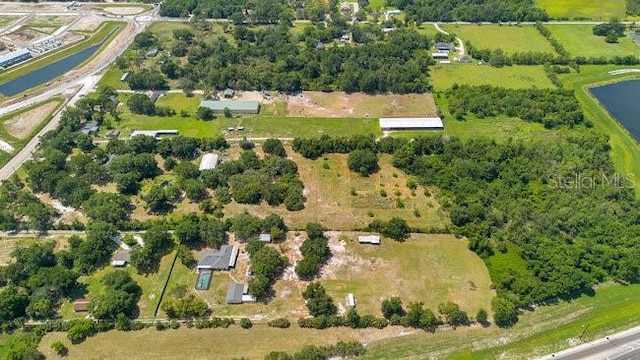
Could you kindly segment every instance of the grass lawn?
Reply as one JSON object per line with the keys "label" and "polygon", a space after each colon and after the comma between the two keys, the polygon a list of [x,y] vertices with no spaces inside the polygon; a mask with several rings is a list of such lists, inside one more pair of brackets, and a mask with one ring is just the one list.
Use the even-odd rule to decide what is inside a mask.
{"label": "grass lawn", "polygon": [[435,90],[440,91],[448,89],[454,84],[481,85],[486,85],[499,86],[507,88],[529,88],[533,87],[542,88],[554,88],[553,84],[549,81],[542,66],[511,66],[500,68],[491,67],[490,65],[479,66],[471,64],[451,64],[447,65],[435,66],[430,69],[430,77]]}
{"label": "grass lawn", "polygon": [[118,69],[115,65],[110,67],[105,70],[104,74],[98,83],[98,86],[109,86],[117,90],[129,90],[130,88],[127,82],[120,80],[125,71]]}
{"label": "grass lawn", "polygon": [[577,18],[597,20],[609,20],[612,16],[616,16],[622,20],[625,16],[625,0],[565,0],[561,1],[553,0],[534,0],[535,5],[544,9],[551,18],[560,19],[560,18],[577,19]]}
{"label": "grass lawn", "polygon": [[548,41],[531,25],[460,25],[443,25],[443,30],[455,34],[465,42],[469,41],[475,48],[484,49],[502,49],[508,54],[516,52],[524,52],[531,51],[536,52],[555,53],[554,49]]}
{"label": "grass lawn", "polygon": [[89,61],[103,50],[110,41],[115,38],[116,34],[124,28],[125,24],[121,22],[117,22],[110,21],[104,23],[89,37],[68,47],[64,47],[47,55],[39,57],[22,65],[17,66],[5,71],[0,71],[0,83],[8,81],[42,67],[52,62],[56,61],[73,54],[95,44],[99,43],[104,40],[107,35],[111,33],[110,37],[93,56],[86,60],[84,63]]}
{"label": "grass lawn", "polygon": [[[277,137],[318,136],[324,133],[331,135],[344,135],[373,133],[377,135],[381,134],[377,119],[367,118],[321,118],[307,117],[299,118],[293,117],[252,115],[227,118],[221,115],[211,121],[204,121],[198,120],[193,116],[199,105],[201,97],[197,95],[190,97],[176,93],[171,93],[160,98],[156,104],[173,108],[179,114],[172,117],[149,116],[132,114],[125,105],[120,108],[123,120],[119,123],[112,124],[123,131],[123,135],[128,135],[134,130],[167,129],[178,129],[181,135],[196,137],[202,137],[223,135],[229,138],[248,137]],[[229,132],[226,128],[244,126],[243,132]],[[125,104],[128,98],[128,94],[120,94],[120,100]],[[185,118],[179,115],[182,110],[186,110],[191,114]]]}
{"label": "grass lawn", "polygon": [[[332,230],[350,230],[368,225],[374,218],[389,219],[395,216],[404,218],[410,226],[424,228],[441,227],[447,223],[448,219],[433,194],[425,195],[425,191],[420,185],[413,193],[406,185],[408,177],[402,172],[392,167],[390,163],[391,159],[390,155],[382,155],[379,163],[380,171],[365,178],[349,170],[346,163],[347,154],[330,154],[326,156],[329,169],[323,167],[325,162],[322,158],[315,160],[309,160],[290,150],[288,154],[298,165],[301,180],[305,186],[305,209],[293,212],[286,210],[284,206],[272,207],[264,203],[260,205],[246,205],[233,202],[225,206],[225,215],[232,215],[246,211],[262,216],[271,212],[278,212],[284,219],[288,226],[294,229],[303,229],[307,222],[315,221]],[[351,189],[356,190],[356,195],[351,195]],[[380,195],[384,189],[386,196]]]}
{"label": "grass lawn", "polygon": [[[163,257],[160,263],[158,272],[147,275],[138,275],[134,267],[128,265],[124,270],[128,272],[136,282],[142,289],[142,294],[138,303],[139,313],[139,318],[144,319],[153,318],[153,313],[159,300],[162,289],[166,280],[169,275],[169,272],[175,252]],[[79,282],[85,284],[88,291],[88,295],[100,293],[102,290],[102,285],[100,281],[106,274],[115,270],[110,265],[97,271],[89,276],[79,278]],[[60,312],[63,318],[74,318],[87,316],[85,314],[77,314],[72,311],[72,302],[65,302],[62,306]],[[165,315],[160,311],[158,315],[160,317]],[[80,296],[85,294],[77,294]]]}
{"label": "grass lawn", "polygon": [[620,37],[617,44],[606,43],[604,37],[595,36],[592,32],[593,25],[567,25],[551,24],[546,26],[557,40],[566,48],[570,55],[574,56],[597,57],[603,56],[604,57],[625,56],[632,55],[636,56],[640,51],[640,47],[628,37]]}
{"label": "grass lawn", "polygon": [[196,35],[196,40],[210,40],[218,37],[219,36],[224,36],[233,43],[234,41],[233,37],[231,33],[225,33],[223,25],[212,23],[207,24],[209,28],[206,33],[197,31],[185,20],[185,22],[154,22],[148,26],[147,30],[156,35],[163,49],[170,49],[177,41],[173,36],[173,30],[178,29],[191,29]]}
{"label": "grass lawn", "polygon": [[629,74],[613,76],[608,74],[610,70],[626,68],[619,66],[581,66],[581,74],[574,74],[562,75],[560,78],[568,89],[572,89],[576,92],[576,96],[581,104],[587,119],[591,120],[597,128],[607,134],[611,148],[611,157],[617,171],[621,174],[631,174],[635,177],[636,193],[640,198],[640,147],[635,139],[627,132],[625,128],[612,117],[608,113],[590,93],[588,88],[613,82],[640,78],[638,74]]}
{"label": "grass lawn", "polygon": [[598,287],[594,296],[585,295],[569,302],[562,301],[556,305],[539,307],[534,311],[525,313],[514,327],[500,330],[494,327],[485,330],[461,328],[451,332],[438,331],[427,340],[424,335],[411,335],[401,338],[385,340],[371,344],[364,358],[387,358],[418,357],[422,354],[439,354],[438,358],[465,359],[525,359],[546,354],[572,346],[572,343],[581,343],[578,339],[588,325],[581,342],[586,342],[614,332],[640,324],[640,309],[637,305],[637,299],[640,294],[640,285],[626,286],[610,284]]}

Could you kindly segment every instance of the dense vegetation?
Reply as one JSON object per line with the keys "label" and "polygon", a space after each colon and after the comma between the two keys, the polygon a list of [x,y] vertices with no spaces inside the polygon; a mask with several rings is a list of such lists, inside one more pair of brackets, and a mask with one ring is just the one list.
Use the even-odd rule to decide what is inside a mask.
{"label": "dense vegetation", "polygon": [[328,260],[331,255],[331,252],[326,238],[323,233],[323,230],[320,224],[314,223],[308,223],[306,226],[307,238],[300,247],[300,251],[303,258],[298,262],[295,268],[295,272],[300,278],[307,279],[315,277],[319,274],[321,266]]}
{"label": "dense vegetation", "polygon": [[640,0],[626,0],[626,13],[630,15],[636,16],[640,15]]}
{"label": "dense vegetation", "polygon": [[[414,31],[402,29],[378,41],[370,41],[369,33],[378,38],[382,32],[377,28],[368,30],[358,28],[355,39],[363,42],[355,46],[348,43],[335,47],[337,41],[348,29],[348,23],[335,20],[327,26],[318,24],[300,36],[293,35],[286,24],[256,28],[241,25],[233,27],[234,42],[222,36],[212,41],[201,41],[195,36],[187,40],[178,41],[169,49],[174,57],[184,57],[186,61],[176,61],[172,58],[165,59],[162,67],[167,77],[178,77],[183,89],[206,88],[223,89],[229,87],[242,90],[273,90],[286,91],[311,90],[380,93],[421,93],[431,89],[426,76],[430,59],[427,55],[431,42],[429,38]],[[138,68],[135,55],[132,59],[122,58],[118,63],[122,69],[129,69],[133,73],[128,82],[132,88],[156,89],[167,85],[158,83],[156,77],[162,77],[162,73]],[[186,39],[184,35],[174,33],[175,38]]]}
{"label": "dense vegetation", "polygon": [[246,251],[250,254],[251,266],[251,270],[252,274],[248,283],[249,288],[249,292],[257,298],[264,299],[272,295],[272,286],[276,279],[282,272],[288,260],[275,249],[266,245],[265,243],[255,239],[249,240]]}
{"label": "dense vegetation", "polygon": [[[464,143],[458,139],[440,136],[418,138],[409,143],[383,139],[378,143],[371,144],[364,141],[358,146],[394,153],[392,164],[420,178],[423,184],[440,188],[444,208],[449,211],[455,233],[470,238],[470,248],[486,260],[499,296],[493,303],[497,323],[506,325],[515,321],[517,306],[545,301],[560,296],[570,296],[590,289],[594,284],[611,279],[626,282],[640,282],[639,246],[640,205],[634,196],[632,185],[625,176],[616,174],[610,160],[607,139],[583,128],[581,132],[554,143],[531,143],[511,142],[500,144],[482,138]],[[337,151],[361,138],[347,139],[323,137],[315,139],[297,139],[293,144],[305,155],[307,148],[317,149],[306,155],[320,155],[329,150]],[[492,89],[481,92],[474,90],[475,98],[492,95]],[[513,90],[502,94],[508,99],[510,93],[519,93]],[[501,104],[500,99],[486,104]],[[567,94],[555,93],[562,98]]]}
{"label": "dense vegetation", "polygon": [[544,10],[534,7],[532,0],[483,0],[479,1],[465,0],[460,1],[456,0],[387,0],[386,3],[390,6],[405,10],[408,20],[419,22],[432,21],[445,22],[460,21],[479,22],[486,21],[491,22],[524,21],[548,21],[548,16]]}
{"label": "dense vegetation", "polygon": [[519,118],[526,121],[544,124],[545,128],[553,128],[563,125],[574,126],[584,122],[584,116],[579,104],[570,90],[509,89],[487,86],[478,86],[458,85],[454,84],[446,93],[449,100],[449,112],[458,119],[463,119],[466,114],[470,113],[482,118],[492,117],[502,115]]}

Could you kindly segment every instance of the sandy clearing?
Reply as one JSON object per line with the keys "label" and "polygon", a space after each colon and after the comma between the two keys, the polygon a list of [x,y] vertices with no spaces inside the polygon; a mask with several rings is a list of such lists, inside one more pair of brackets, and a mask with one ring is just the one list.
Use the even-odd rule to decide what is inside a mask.
{"label": "sandy clearing", "polygon": [[70,30],[75,31],[83,31],[92,32],[96,30],[105,20],[105,18],[92,15],[88,16],[85,16],[81,18],[72,26]]}
{"label": "sandy clearing", "polygon": [[132,7],[110,6],[106,6],[102,8],[102,10],[108,13],[119,15],[132,15],[141,13],[145,11],[145,9],[141,7]]}
{"label": "sandy clearing", "polygon": [[60,103],[56,101],[52,101],[29,111],[20,114],[10,119],[4,123],[5,130],[12,136],[19,139],[23,139],[29,136],[43,119],[44,120],[58,105]]}

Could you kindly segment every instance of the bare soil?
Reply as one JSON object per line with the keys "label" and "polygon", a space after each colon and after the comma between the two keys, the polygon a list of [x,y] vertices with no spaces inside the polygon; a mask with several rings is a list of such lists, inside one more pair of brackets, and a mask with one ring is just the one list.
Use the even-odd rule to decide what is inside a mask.
{"label": "bare soil", "polygon": [[288,96],[287,109],[288,116],[319,117],[381,117],[422,116],[435,115],[437,111],[435,103],[431,94],[385,95],[370,95],[359,93],[349,94],[342,92],[328,93],[310,91]]}
{"label": "bare soil", "polygon": [[118,15],[131,15],[138,14],[142,12],[144,12],[145,9],[141,7],[133,7],[109,6],[105,6],[103,9],[105,12]]}
{"label": "bare soil", "polygon": [[36,108],[18,115],[12,118],[4,123],[5,130],[12,136],[18,139],[24,139],[30,135],[36,128],[59,104],[57,101],[52,101]]}
{"label": "bare soil", "polygon": [[79,31],[92,32],[96,30],[105,19],[106,18],[90,15],[92,16],[86,16],[82,17],[79,21],[72,26],[70,30],[75,31]]}

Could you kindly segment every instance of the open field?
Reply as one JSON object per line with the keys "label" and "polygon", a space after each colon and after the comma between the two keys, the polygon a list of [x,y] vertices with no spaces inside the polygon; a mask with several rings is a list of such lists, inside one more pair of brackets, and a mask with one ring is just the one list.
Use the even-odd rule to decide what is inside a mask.
{"label": "open field", "polygon": [[[174,29],[189,29],[194,30],[193,26],[186,22],[164,22],[160,21],[158,22],[154,22],[147,27],[147,30],[155,35],[164,49],[170,49],[177,41],[172,35]],[[236,42],[230,32],[225,32],[226,24],[207,23],[208,29],[205,33],[194,31],[196,34],[196,38],[200,40],[210,40],[218,37],[223,36],[232,43]]]}
{"label": "open field", "polygon": [[71,16],[33,16],[25,23],[27,27],[38,28],[42,27],[47,28],[55,28],[54,30],[71,22],[75,19]]}
{"label": "open field", "polygon": [[94,6],[93,5],[92,9],[97,10],[102,10],[107,13],[118,15],[133,15],[142,13],[153,9],[153,5],[140,3],[135,5],[129,4],[106,4]]}
{"label": "open field", "polygon": [[116,34],[124,28],[124,23],[120,22],[105,22],[93,35],[82,41],[60,49],[38,58],[20,65],[13,67],[6,71],[0,71],[0,83],[8,81],[42,67],[50,63],[75,53],[95,44],[99,43],[104,40],[107,35],[111,33],[111,36],[93,56],[86,61],[88,61],[95,56],[106,47],[110,40],[114,38]]}
{"label": "open field", "polygon": [[609,136],[609,143],[611,147],[611,157],[617,171],[621,174],[632,174],[635,180],[636,195],[640,197],[640,151],[639,146],[635,139],[607,112],[589,92],[588,88],[613,82],[640,78],[638,73],[632,73],[614,76],[608,74],[608,71],[626,68],[619,66],[581,66],[581,74],[570,74],[559,76],[567,88],[572,89],[576,92],[576,96],[581,104],[586,117],[593,122],[595,126]]}
{"label": "open field", "polygon": [[[434,334],[391,327],[383,330],[354,330],[346,328],[335,328],[323,330],[300,329],[294,325],[289,329],[273,329],[257,323],[251,330],[243,330],[237,324],[227,329],[191,329],[167,330],[162,332],[152,329],[136,332],[123,332],[113,331],[90,338],[80,345],[70,345],[64,333],[46,334],[38,348],[50,358],[57,359],[50,349],[52,341],[61,340],[70,348],[68,359],[104,359],[126,354],[127,358],[136,359],[156,358],[161,359],[172,359],[178,357],[197,359],[211,358],[211,350],[215,349],[226,358],[244,356],[251,359],[260,359],[271,350],[295,351],[308,344],[320,345],[355,339],[368,344],[365,359],[423,358],[426,353],[435,358],[478,359],[524,359],[552,352],[570,346],[568,339],[575,342],[584,329],[584,342],[636,325],[640,324],[640,309],[637,305],[637,299],[640,295],[640,285],[625,286],[614,284],[607,284],[598,287],[594,296],[584,295],[568,302],[562,301],[555,305],[538,307],[533,311],[524,313],[516,325],[508,329],[469,327],[459,327],[455,331],[447,329],[437,330]],[[252,346],[243,346],[249,342]]]}
{"label": "open field", "polygon": [[[231,359],[235,358],[256,359],[263,359],[265,355],[274,350],[293,352],[311,344],[325,345],[352,340],[371,341],[381,338],[397,336],[409,330],[396,327],[391,327],[382,330],[372,329],[355,330],[346,328],[339,328],[323,330],[301,329],[296,326],[288,329],[273,329],[264,324],[256,324],[250,330],[242,329],[238,324],[226,329],[189,329],[182,327],[177,330],[158,331],[152,328],[141,331],[129,332],[112,331],[95,336],[78,345],[71,345],[64,333],[51,333],[44,337],[39,348],[49,359],[119,359],[123,358],[135,360],[148,359]],[[51,342],[59,340],[69,347],[69,354],[63,358],[54,354],[50,347]]]}
{"label": "open field", "polygon": [[360,93],[348,94],[341,92],[330,93],[311,91],[306,91],[288,98],[287,107],[287,115],[295,117],[301,116],[322,117],[371,117],[375,118],[388,116],[393,117],[435,115],[437,110],[431,94],[385,95],[369,95]]}
{"label": "open field", "polygon": [[113,88],[117,90],[129,90],[130,88],[126,81],[120,81],[121,77],[123,76],[124,72],[115,66],[111,66],[104,70],[104,74],[98,83],[98,86],[108,86]]}
{"label": "open field", "polygon": [[25,139],[38,125],[44,119],[56,109],[56,107],[60,105],[60,102],[53,101],[44,104],[38,107],[15,116],[10,119],[5,121],[3,125],[7,133],[13,137],[19,139]]}
{"label": "open field", "polygon": [[635,43],[627,36],[621,37],[616,44],[607,43],[603,37],[593,35],[592,29],[592,25],[551,25],[544,25],[550,30],[553,35],[566,49],[571,56],[600,57],[607,57],[637,55],[640,51],[640,46]]}
{"label": "open field", "polygon": [[565,0],[561,1],[553,0],[535,0],[534,3],[539,7],[544,8],[551,18],[560,19],[564,18],[569,19],[582,19],[601,20],[608,21],[612,16],[616,16],[622,20],[625,16],[625,0]]}
{"label": "open field", "polygon": [[[420,186],[413,192],[406,187],[407,176],[390,165],[390,155],[383,155],[379,163],[380,171],[365,178],[349,170],[346,163],[347,154],[329,154],[326,161],[321,158],[316,160],[309,160],[290,150],[288,150],[289,158],[297,162],[301,180],[305,186],[304,194],[306,198],[305,209],[294,212],[288,211],[282,206],[273,208],[265,203],[258,205],[248,205],[232,203],[225,206],[225,214],[231,215],[246,211],[258,215],[263,215],[273,211],[279,213],[290,227],[297,229],[303,229],[307,222],[315,221],[332,230],[349,230],[368,225],[374,218],[387,219],[396,216],[404,218],[410,226],[423,228],[442,227],[449,221],[433,194],[425,195],[425,190]],[[398,208],[400,201],[405,208]],[[355,196],[350,194],[352,189],[356,192]],[[386,196],[381,195],[382,190],[386,191]],[[329,168],[323,168],[325,161]],[[414,213],[417,209],[419,216]]]}
{"label": "open field", "polygon": [[[147,275],[138,275],[134,267],[130,266],[124,268],[142,289],[142,294],[138,303],[139,313],[138,317],[144,319],[153,318],[153,313],[157,304],[160,299],[160,295],[165,282],[169,274],[169,272],[175,253],[172,253],[162,258],[160,263],[158,272]],[[78,281],[85,284],[89,294],[77,294],[78,298],[88,295],[99,293],[103,290],[100,281],[106,274],[114,270],[111,265],[99,270],[87,277],[80,277]],[[60,312],[63,318],[80,318],[86,316],[86,313],[73,313],[72,302],[66,302],[62,304]],[[162,317],[163,314],[161,310],[158,315]]]}
{"label": "open field", "polygon": [[542,88],[554,88],[553,84],[549,81],[542,66],[510,66],[501,68],[497,68],[486,65],[484,66],[479,66],[471,64],[452,64],[448,65],[443,65],[430,68],[430,77],[435,90],[440,91],[448,89],[454,84],[479,85],[484,85],[499,86],[507,88],[529,88],[533,87]]}
{"label": "open field", "polygon": [[[0,140],[7,142],[14,148],[14,153],[20,151],[28,142],[48,121],[50,117],[63,103],[63,99],[56,97],[44,102],[38,103],[34,105],[0,117]],[[0,151],[0,166],[5,164],[12,156],[3,151]],[[29,120],[30,124],[18,124],[12,123],[17,118],[24,118]],[[48,111],[41,111],[41,108],[47,108]],[[22,138],[13,135],[22,135]],[[31,112],[33,115],[26,115]],[[50,108],[52,103],[54,108]]]}
{"label": "open field", "polygon": [[[248,137],[276,137],[317,136],[324,133],[331,135],[367,134],[368,133],[381,134],[377,119],[339,118],[302,118],[279,116],[272,116],[252,115],[230,118],[226,118],[221,115],[211,121],[205,121],[197,120],[193,115],[198,108],[201,97],[196,95],[190,98],[178,93],[169,93],[159,99],[156,104],[173,108],[179,115],[182,109],[188,111],[191,115],[184,117],[178,115],[171,117],[150,116],[131,114],[126,106],[122,106],[122,121],[116,125],[126,136],[134,130],[167,129],[178,129],[181,135],[196,137],[201,137],[223,135],[229,138]],[[243,126],[244,130],[240,132],[228,132],[227,128]],[[128,96],[121,93],[120,100],[125,104]]]}
{"label": "open field", "polygon": [[548,41],[531,25],[442,25],[443,30],[456,35],[465,42],[469,41],[475,48],[484,49],[502,49],[505,53],[510,54],[516,52],[536,52],[555,53],[554,49]]}

